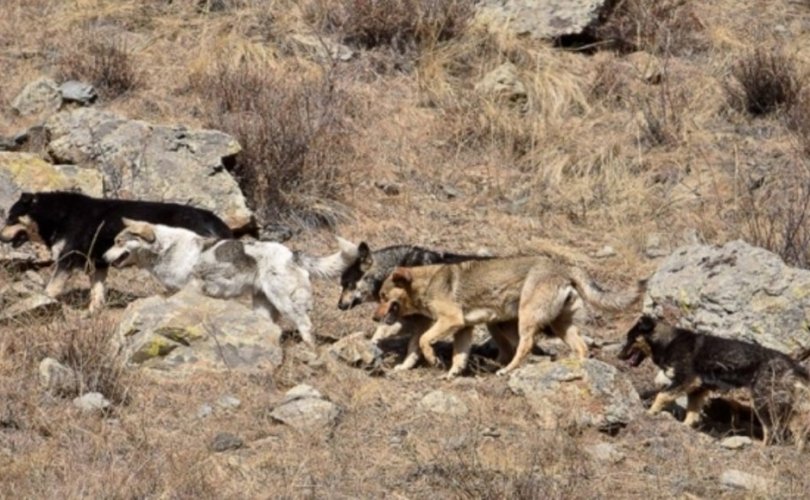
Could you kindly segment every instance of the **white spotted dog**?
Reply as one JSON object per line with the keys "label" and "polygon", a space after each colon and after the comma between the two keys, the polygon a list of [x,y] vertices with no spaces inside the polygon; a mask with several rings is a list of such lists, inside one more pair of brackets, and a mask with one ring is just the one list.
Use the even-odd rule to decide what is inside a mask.
{"label": "white spotted dog", "polygon": [[335,278],[358,257],[356,245],[338,237],[339,251],[323,258],[292,251],[280,243],[229,239],[206,238],[186,229],[124,219],[125,228],[116,236],[114,244],[104,255],[104,259],[115,267],[133,265],[147,270],[170,291],[175,291],[187,285],[197,286],[207,295],[219,298],[232,298],[248,293],[252,294],[254,308],[276,321],[283,317],[291,321],[296,327],[304,341],[311,346],[315,345],[309,314],[312,308],[312,295],[310,275],[320,278]]}

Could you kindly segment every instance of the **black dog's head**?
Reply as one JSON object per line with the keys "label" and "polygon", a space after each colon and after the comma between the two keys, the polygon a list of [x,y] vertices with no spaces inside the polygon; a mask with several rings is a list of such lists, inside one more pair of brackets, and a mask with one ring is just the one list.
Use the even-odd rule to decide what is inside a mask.
{"label": "black dog's head", "polygon": [[22,193],[19,199],[14,203],[10,209],[3,228],[0,231],[0,241],[11,243],[13,247],[18,247],[27,241],[34,241],[41,240],[36,222],[32,216],[38,204],[39,198],[36,193]]}
{"label": "black dog's head", "polygon": [[351,309],[364,302],[370,301],[374,299],[379,290],[380,283],[373,283],[373,276],[369,276],[368,272],[372,267],[374,263],[372,252],[367,243],[361,242],[357,248],[358,255],[355,261],[342,273],[341,282],[342,289],[338,304],[339,309],[344,310]]}
{"label": "black dog's head", "polygon": [[627,333],[626,341],[622,349],[618,355],[618,359],[625,360],[632,366],[638,366],[647,357],[652,356],[652,349],[651,340],[655,332],[657,320],[644,314]]}

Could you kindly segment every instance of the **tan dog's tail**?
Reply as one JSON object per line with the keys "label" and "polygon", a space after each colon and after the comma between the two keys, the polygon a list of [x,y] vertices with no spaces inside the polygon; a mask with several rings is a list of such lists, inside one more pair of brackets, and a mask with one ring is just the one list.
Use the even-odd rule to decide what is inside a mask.
{"label": "tan dog's tail", "polygon": [[577,267],[570,267],[570,273],[571,281],[578,292],[586,302],[598,308],[609,311],[621,311],[637,303],[641,298],[646,289],[647,280],[640,280],[634,290],[626,290],[618,292],[609,292],[602,289],[595,283],[585,271]]}

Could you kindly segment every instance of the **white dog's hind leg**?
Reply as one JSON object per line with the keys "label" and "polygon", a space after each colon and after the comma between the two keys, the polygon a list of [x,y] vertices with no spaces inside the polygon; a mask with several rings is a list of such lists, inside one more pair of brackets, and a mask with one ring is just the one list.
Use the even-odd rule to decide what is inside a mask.
{"label": "white dog's hind leg", "polygon": [[312,325],[309,314],[312,308],[312,297],[308,279],[305,274],[297,279],[293,279],[296,275],[289,276],[290,280],[274,279],[272,284],[263,278],[261,287],[267,300],[277,309],[280,314],[295,325],[304,341],[311,346],[315,347],[315,341],[312,331]]}
{"label": "white dog's hind leg", "polygon": [[254,311],[278,324],[281,318],[279,312],[273,304],[266,298],[264,294],[258,292],[253,294],[252,306]]}

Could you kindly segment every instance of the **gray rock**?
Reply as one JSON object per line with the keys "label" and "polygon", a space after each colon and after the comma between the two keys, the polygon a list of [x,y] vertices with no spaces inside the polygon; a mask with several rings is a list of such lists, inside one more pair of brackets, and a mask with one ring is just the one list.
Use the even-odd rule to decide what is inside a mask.
{"label": "gray rock", "polygon": [[282,402],[273,409],[270,415],[276,420],[299,430],[318,430],[330,427],[335,424],[341,413],[341,407],[323,398],[319,392],[310,386],[303,384],[293,388],[287,392]]}
{"label": "gray rock", "polygon": [[642,406],[641,401],[631,382],[612,366],[594,359],[581,360],[568,358],[554,362],[545,360],[519,368],[510,377],[508,384],[512,392],[524,396],[536,413],[541,428],[554,429],[561,426],[592,427],[607,431],[626,425],[640,414]]}
{"label": "gray rock", "polygon": [[456,395],[439,390],[435,390],[425,395],[419,402],[418,406],[420,410],[441,415],[446,415],[454,417],[463,417],[469,413],[469,409],[465,403],[459,398]]}
{"label": "gray rock", "polygon": [[103,174],[105,197],[147,199],[188,204],[211,210],[223,218],[231,228],[240,229],[252,225],[253,216],[235,179],[225,170],[225,164],[240,151],[240,146],[233,137],[215,130],[188,129],[181,126],[153,125],[139,120],[130,120],[97,109],[84,107],[54,115],[45,124],[51,139],[47,148],[50,155],[60,162],[95,168]]}
{"label": "gray rock", "polygon": [[378,367],[382,359],[382,351],[377,345],[365,336],[365,332],[357,332],[340,339],[329,347],[329,353],[338,359],[354,367],[373,368]]}
{"label": "gray rock", "polygon": [[609,2],[605,0],[547,0],[540,2],[533,0],[482,0],[478,5],[478,9],[495,22],[520,35],[528,35],[534,38],[547,39],[567,35],[580,34],[598,21],[601,14]]}
{"label": "gray rock", "polygon": [[753,442],[749,437],[745,436],[730,436],[720,441],[720,445],[725,448],[730,449],[739,449],[743,448],[752,444]]}
{"label": "gray rock", "polygon": [[230,394],[227,394],[220,397],[217,401],[217,405],[222,408],[228,410],[233,410],[238,409],[241,405],[241,400]]}
{"label": "gray rock", "polygon": [[111,404],[100,392],[89,392],[73,399],[73,405],[85,412],[103,412],[109,408]]}
{"label": "gray rock", "polygon": [[58,87],[64,102],[71,102],[86,105],[92,104],[98,97],[96,90],[92,85],[81,82],[79,81],[71,80],[63,83]]}
{"label": "gray rock", "polygon": [[762,477],[734,469],[727,469],[722,474],[720,478],[721,484],[728,487],[753,491],[766,492],[769,488],[770,485],[768,481]]}
{"label": "gray rock", "polygon": [[57,85],[54,81],[48,78],[40,78],[26,86],[14,99],[11,104],[12,108],[21,116],[34,115],[44,113],[51,114],[59,110],[62,102],[62,98]]}
{"label": "gray rock", "polygon": [[657,233],[653,233],[647,236],[644,252],[648,258],[658,258],[667,256],[670,252],[669,246],[665,242],[663,236]]}
{"label": "gray rock", "polygon": [[496,68],[485,75],[475,86],[476,91],[485,95],[492,96],[507,102],[516,103],[522,103],[526,101],[528,96],[524,83],[520,80],[516,66],[512,62],[507,62]]}
{"label": "gray rock", "polygon": [[223,432],[216,435],[209,446],[212,451],[217,452],[221,452],[238,449],[244,447],[244,441],[239,437],[230,433]]}
{"label": "gray rock", "polygon": [[644,303],[644,312],[693,330],[756,343],[787,353],[810,349],[810,271],[786,266],[778,256],[766,250],[751,246],[741,241],[734,241],[721,246],[696,245],[680,248],[665,259],[649,281]]}
{"label": "gray rock", "polygon": [[585,447],[585,451],[593,458],[598,461],[613,463],[617,463],[621,461],[625,458],[625,455],[616,448],[613,444],[607,443],[599,443]]}
{"label": "gray rock", "polygon": [[61,314],[62,306],[60,302],[45,295],[40,288],[31,283],[23,282],[16,282],[0,289],[0,324],[12,321],[35,321],[51,322],[56,316]]}
{"label": "gray rock", "polygon": [[281,332],[279,327],[263,316],[238,302],[207,297],[188,287],[168,298],[156,296],[138,300],[130,304],[124,312],[115,335],[115,341],[120,352],[129,363],[179,373],[200,370],[222,370],[259,371],[270,373],[281,364],[283,354],[280,342]]}
{"label": "gray rock", "polygon": [[47,357],[42,360],[39,365],[40,384],[48,391],[54,394],[65,394],[77,390],[77,383],[76,376],[73,370],[63,365],[53,358]]}
{"label": "gray rock", "polygon": [[606,245],[594,254],[594,257],[599,258],[606,258],[611,257],[616,255],[616,251],[612,246]]}
{"label": "gray rock", "polygon": [[203,403],[198,409],[196,415],[198,419],[203,419],[208,417],[212,415],[214,411],[214,409],[212,405],[208,403]]}

